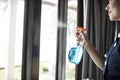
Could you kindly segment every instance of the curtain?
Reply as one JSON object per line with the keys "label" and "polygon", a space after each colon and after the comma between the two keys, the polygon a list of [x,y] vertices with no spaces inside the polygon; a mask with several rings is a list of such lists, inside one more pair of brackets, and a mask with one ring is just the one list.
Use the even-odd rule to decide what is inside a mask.
{"label": "curtain", "polygon": [[[79,26],[83,27],[83,22],[84,24],[83,20],[84,22],[83,17],[84,19],[83,12],[83,0],[78,0],[77,7],[77,26]],[[75,70],[75,80],[80,80],[82,76],[82,62],[81,60],[80,64],[76,65]]]}
{"label": "curtain", "polygon": [[39,57],[40,52],[39,54],[40,42],[40,38],[41,22],[41,6],[42,0],[25,0],[25,4],[24,19],[23,40],[23,45],[22,60],[22,67],[21,80],[39,80],[39,58],[40,56]]}
{"label": "curtain", "polygon": [[[107,52],[111,45],[114,40],[116,25],[116,23],[110,21],[106,11],[105,12],[105,8],[107,4],[107,0],[84,0],[84,27],[86,27],[88,31],[87,32],[87,36],[90,41],[101,54],[103,55]],[[93,62],[89,56],[89,55],[85,50],[84,56],[83,54],[82,70],[82,79],[89,78],[90,80],[94,79],[92,80],[102,80],[102,71],[98,68],[97,67]]]}

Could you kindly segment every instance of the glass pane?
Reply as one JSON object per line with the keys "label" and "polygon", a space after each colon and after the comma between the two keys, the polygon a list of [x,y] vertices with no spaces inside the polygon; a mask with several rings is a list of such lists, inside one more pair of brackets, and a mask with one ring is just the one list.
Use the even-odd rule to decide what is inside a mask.
{"label": "glass pane", "polygon": [[68,53],[71,48],[76,45],[75,30],[75,29],[77,25],[77,0],[70,0],[68,3],[68,17],[67,24],[68,22],[67,27],[68,25],[67,30],[67,46],[66,50],[67,48],[66,53],[66,79],[64,80],[75,80],[75,65],[74,64],[69,62],[68,59]]}
{"label": "glass pane", "polygon": [[5,69],[7,57],[8,52],[9,48],[8,50],[9,40],[9,33],[8,18],[8,1],[7,0],[5,1],[1,0],[3,1],[0,1],[0,38],[1,36],[0,43],[0,80],[5,80]]}
{"label": "glass pane", "polygon": [[0,42],[1,46],[0,44],[0,80],[21,80],[21,71],[22,51],[22,47],[23,31],[23,23],[24,7],[24,1],[20,0],[21,1],[17,0],[18,1],[14,0],[15,2],[11,1],[13,2],[7,0],[3,0],[1,1],[0,2],[0,27],[1,25],[0,34],[0,38],[1,36]]}
{"label": "glass pane", "polygon": [[56,41],[57,37],[56,39],[57,33],[57,0],[43,0],[42,3],[42,10],[41,25],[41,33],[40,40],[41,38],[40,42],[41,40],[40,45],[40,75],[39,80],[55,80],[55,74],[56,58]]}
{"label": "glass pane", "polygon": [[16,28],[15,33],[16,31],[15,36],[15,53],[14,66],[14,80],[21,80],[21,74],[22,60],[22,47],[23,33],[23,23],[24,19],[23,21],[24,15],[24,1],[18,1],[17,6],[16,22]]}

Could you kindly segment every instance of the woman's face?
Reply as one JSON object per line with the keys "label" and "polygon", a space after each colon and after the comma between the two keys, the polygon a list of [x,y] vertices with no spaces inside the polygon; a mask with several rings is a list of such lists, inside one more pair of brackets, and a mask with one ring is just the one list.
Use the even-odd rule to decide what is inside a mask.
{"label": "woman's face", "polygon": [[107,12],[108,10],[108,14],[111,21],[118,21],[119,20],[120,22],[120,0],[109,0],[109,2],[105,9],[106,9]]}

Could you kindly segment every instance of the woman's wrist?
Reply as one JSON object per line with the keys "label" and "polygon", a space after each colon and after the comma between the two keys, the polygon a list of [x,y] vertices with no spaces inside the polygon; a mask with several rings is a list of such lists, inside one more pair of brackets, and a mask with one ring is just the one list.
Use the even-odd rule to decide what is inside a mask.
{"label": "woman's wrist", "polygon": [[85,46],[86,42],[85,43],[84,41],[83,46]]}
{"label": "woman's wrist", "polygon": [[86,40],[83,44],[83,45],[85,48],[88,43]]}

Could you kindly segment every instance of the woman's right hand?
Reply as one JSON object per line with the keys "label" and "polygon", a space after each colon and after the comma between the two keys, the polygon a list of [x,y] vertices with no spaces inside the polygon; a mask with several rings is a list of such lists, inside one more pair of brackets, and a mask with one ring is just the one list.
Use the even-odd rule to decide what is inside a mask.
{"label": "woman's right hand", "polygon": [[86,36],[85,32],[81,31],[82,30],[77,30],[76,33],[77,40],[76,38],[77,42],[79,42],[79,44],[84,46],[86,42],[88,42],[87,36]]}

